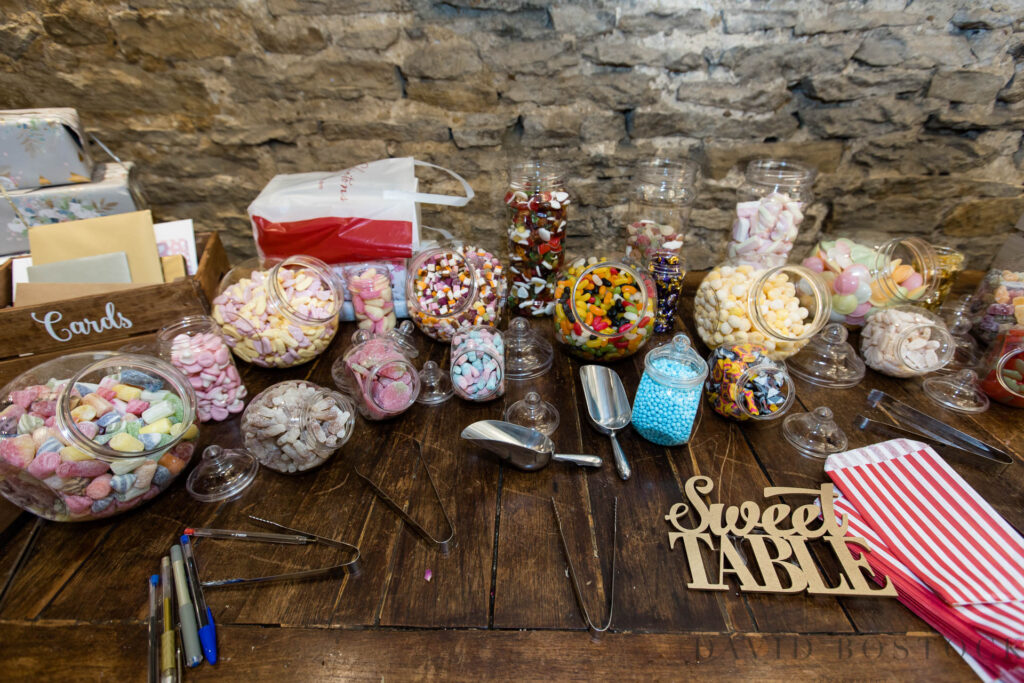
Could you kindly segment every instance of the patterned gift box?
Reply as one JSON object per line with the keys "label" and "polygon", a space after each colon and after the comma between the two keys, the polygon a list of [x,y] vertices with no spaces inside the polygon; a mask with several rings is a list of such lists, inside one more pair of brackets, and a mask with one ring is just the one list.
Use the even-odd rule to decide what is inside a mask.
{"label": "patterned gift box", "polygon": [[97,164],[92,182],[72,185],[46,187],[34,190],[11,191],[0,197],[0,255],[28,252],[29,247],[27,229],[31,226],[70,221],[135,211],[148,208],[136,180],[133,162]]}
{"label": "patterned gift box", "polygon": [[0,111],[0,182],[6,190],[27,190],[41,187],[90,182],[93,174],[93,163],[89,157],[79,117],[75,109],[68,108],[50,108]]}

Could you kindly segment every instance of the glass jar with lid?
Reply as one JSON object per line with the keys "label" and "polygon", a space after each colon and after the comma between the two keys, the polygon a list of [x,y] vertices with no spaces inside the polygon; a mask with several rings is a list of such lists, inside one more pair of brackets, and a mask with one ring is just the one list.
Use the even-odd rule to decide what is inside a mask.
{"label": "glass jar with lid", "polygon": [[632,424],[639,434],[649,441],[664,446],[675,446],[683,444],[689,440],[701,398],[703,384],[708,372],[708,365],[692,348],[689,338],[684,334],[676,334],[670,343],[661,345],[647,353],[644,360],[644,371],[634,399],[632,410]]}
{"label": "glass jar with lid", "polygon": [[750,343],[723,345],[712,351],[707,360],[709,372],[705,387],[706,396],[713,409],[721,416],[740,421],[751,420],[765,422],[779,418],[789,410],[795,398],[795,388],[784,363],[772,360],[766,346]]}
{"label": "glass jar with lid", "polygon": [[813,199],[812,189],[815,173],[813,168],[792,161],[771,159],[757,159],[748,163],[743,184],[737,190],[736,213],[728,246],[729,259],[756,259],[768,267],[780,266],[786,263],[804,218],[804,211]]}
{"label": "glass jar with lid", "polygon": [[569,353],[588,361],[612,361],[632,355],[646,344],[653,331],[656,301],[655,285],[645,269],[622,260],[609,260],[603,257],[580,257],[569,264],[557,286],[555,311],[555,338],[565,346]]}
{"label": "glass jar with lid", "polygon": [[343,290],[340,280],[326,263],[310,256],[293,256],[280,261],[251,259],[231,269],[222,280],[218,295],[213,302],[212,316],[220,326],[235,355],[247,362],[264,367],[282,368],[295,366],[312,360],[327,348],[338,329],[338,315],[343,302]]}
{"label": "glass jar with lid", "polygon": [[400,328],[381,336],[376,336],[365,330],[357,330],[352,337],[352,344],[332,366],[332,376],[337,387],[351,398],[357,410],[366,420],[382,420],[397,416],[412,406],[418,396],[421,385],[419,373],[411,361],[416,349],[401,336]]}
{"label": "glass jar with lid", "polygon": [[196,394],[186,377],[172,365],[155,357],[105,351],[73,353],[42,363],[18,376],[0,391],[4,403],[0,418],[0,494],[17,506],[52,521],[84,521],[120,514],[162,493],[191,460],[198,431],[196,424]]}
{"label": "glass jar with lid", "polygon": [[699,165],[688,159],[677,161],[659,158],[641,164],[637,170],[637,185],[629,203],[627,223],[626,257],[641,264],[648,263],[651,253],[657,250],[666,250],[678,254],[682,247],[691,209],[696,198],[699,179]]}
{"label": "glass jar with lid", "polygon": [[996,338],[989,348],[982,362],[982,375],[981,388],[991,399],[1013,407],[1024,408],[1024,326],[1015,326],[1003,330]]}
{"label": "glass jar with lid", "polygon": [[514,315],[546,316],[552,313],[557,276],[564,263],[564,249],[568,212],[571,199],[564,182],[564,170],[558,165],[548,161],[528,160],[515,164],[509,171],[509,188],[504,198],[508,212],[509,282],[509,306]]}
{"label": "glass jar with lid", "polygon": [[991,344],[1001,333],[1015,326],[1024,325],[1024,219],[1018,225],[1018,230],[1009,235],[996,253],[989,269],[977,288],[971,300],[970,313],[973,319],[972,333],[985,345]]}
{"label": "glass jar with lid", "polygon": [[878,311],[869,318],[861,333],[861,354],[867,366],[886,375],[902,378],[922,375],[937,371],[947,364],[955,353],[955,343],[944,322],[940,317],[922,307],[903,305]]}
{"label": "glass jar with lid", "polygon": [[458,331],[452,339],[450,357],[450,375],[455,393],[466,400],[477,401],[487,401],[505,395],[505,348],[502,333],[493,327],[485,326],[472,326]]}

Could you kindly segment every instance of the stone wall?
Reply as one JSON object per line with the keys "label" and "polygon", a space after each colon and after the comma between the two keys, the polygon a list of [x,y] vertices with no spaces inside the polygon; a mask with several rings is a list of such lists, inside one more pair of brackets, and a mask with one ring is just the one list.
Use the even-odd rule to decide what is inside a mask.
{"label": "stone wall", "polygon": [[452,230],[504,253],[503,196],[508,161],[528,155],[563,160],[570,169],[569,185],[577,197],[569,249],[622,248],[622,225],[635,162],[658,155],[698,159],[705,172],[687,249],[691,267],[706,267],[722,254],[736,189],[746,159],[766,155],[806,160],[819,169],[814,209],[801,239],[809,243],[821,229],[923,234],[967,250],[973,267],[983,267],[1024,208],[1024,73],[1024,4],[1019,0],[862,0],[858,1],[600,0],[549,3],[536,0],[66,0],[0,0],[0,107],[74,106],[89,128],[124,158],[135,160],[158,219],[194,217],[202,228],[220,228],[235,256],[253,251],[245,208],[274,174],[340,168],[381,157],[411,155],[453,168],[469,179],[479,195],[466,209],[426,210],[425,223]]}

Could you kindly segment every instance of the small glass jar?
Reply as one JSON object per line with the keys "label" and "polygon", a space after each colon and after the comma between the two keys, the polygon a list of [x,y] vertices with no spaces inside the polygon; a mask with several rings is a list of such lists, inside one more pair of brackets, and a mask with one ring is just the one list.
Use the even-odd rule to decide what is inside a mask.
{"label": "small glass jar", "polygon": [[556,324],[555,335],[558,341],[566,346],[569,353],[588,361],[612,361],[632,355],[646,344],[652,334],[656,304],[655,284],[645,269],[623,262],[594,257],[582,258],[570,262],[556,290],[555,320]]}
{"label": "small glass jar", "polygon": [[861,333],[861,355],[868,367],[883,374],[901,378],[923,375],[939,370],[954,356],[955,344],[942,319],[924,308],[916,306],[896,306],[875,312],[868,320]]}
{"label": "small glass jar", "polygon": [[655,250],[649,254],[647,268],[656,286],[657,306],[654,327],[655,332],[669,332],[674,330],[678,311],[679,301],[682,296],[685,274],[685,269],[682,257],[672,251],[666,250]]}
{"label": "small glass jar", "polygon": [[983,361],[981,388],[991,399],[1013,407],[1024,408],[1024,326],[1015,326],[1001,332],[990,347]]}
{"label": "small glass jar", "polygon": [[1015,326],[1024,325],[1024,225],[1021,230],[1011,233],[997,252],[990,268],[978,286],[971,300],[970,313],[973,319],[972,333],[984,345],[989,345],[1003,332]]}
{"label": "small glass jar", "polygon": [[714,349],[724,344],[747,343],[763,345],[772,360],[782,360],[798,352],[827,323],[829,312],[829,294],[825,283],[818,274],[802,266],[790,265],[763,267],[746,263],[728,262],[711,270],[699,286],[694,299],[694,316],[699,336],[709,348]]}
{"label": "small glass jar", "polygon": [[242,412],[247,391],[242,382],[229,347],[216,321],[208,315],[186,316],[174,323],[165,326],[157,333],[157,343],[160,356],[186,375],[196,393],[198,418],[200,422],[221,421]]}
{"label": "small glass jar", "polygon": [[792,406],[795,396],[795,388],[784,364],[771,359],[767,348],[758,344],[744,343],[721,346],[711,353],[707,361],[709,372],[705,387],[707,399],[714,410],[721,416],[741,421],[752,420],[763,422],[779,418]]}
{"label": "small glass jar", "polygon": [[497,329],[486,326],[474,326],[459,330],[452,339],[450,358],[450,374],[454,390],[462,398],[474,401],[487,401],[504,395],[505,387],[505,365],[504,358],[505,348],[502,334]]}
{"label": "small glass jar", "polygon": [[561,167],[546,161],[530,160],[515,164],[509,171],[509,188],[504,197],[509,219],[508,232],[509,258],[509,303],[514,315],[551,316],[558,274],[563,265],[568,208],[572,200],[564,184],[564,172]]}
{"label": "small glass jar", "polygon": [[351,435],[354,423],[354,410],[348,398],[338,393],[304,380],[288,380],[272,385],[254,397],[242,415],[241,426],[245,447],[265,467],[284,473],[298,473],[319,466],[345,444]]}
{"label": "small glass jar", "polygon": [[374,421],[388,419],[404,412],[415,403],[421,387],[419,373],[411,361],[405,347],[389,336],[374,336],[364,329],[353,333],[352,344],[332,365],[332,377],[337,387],[352,400],[356,408],[365,419]]}
{"label": "small glass jar", "polygon": [[73,353],[43,363],[21,374],[0,391],[5,404],[0,414],[0,495],[27,511],[52,521],[86,521],[119,514],[159,495],[182,472],[191,459],[198,430],[195,424],[196,395],[186,377],[166,361],[146,356],[105,351]]}
{"label": "small glass jar", "polygon": [[960,272],[963,271],[966,259],[963,253],[951,247],[942,245],[933,245],[936,262],[936,285],[933,293],[919,302],[923,306],[933,311],[939,310],[945,301],[952,289]]}
{"label": "small glass jar", "polygon": [[637,173],[638,183],[629,204],[627,219],[626,257],[640,264],[648,263],[651,253],[658,250],[665,250],[678,254],[682,247],[691,209],[696,198],[699,179],[699,166],[691,160],[674,161],[666,159],[655,159],[639,166]]}
{"label": "small glass jar", "polygon": [[831,320],[859,328],[873,312],[888,307],[926,302],[936,298],[940,274],[938,255],[934,246],[919,237],[897,237],[876,242],[856,241],[843,237],[833,240],[822,240],[810,256],[803,261],[804,266],[820,273],[828,284],[832,299]]}
{"label": "small glass jar", "polygon": [[236,356],[257,366],[281,368],[295,366],[312,360],[327,348],[338,329],[338,315],[344,298],[340,281],[329,266],[318,259],[307,256],[293,256],[281,261],[261,262],[257,259],[251,259],[231,269],[221,282],[218,296],[213,301],[212,317],[217,321]]}
{"label": "small glass jar", "polygon": [[786,263],[804,218],[804,209],[813,199],[811,188],[814,180],[814,169],[791,161],[770,159],[760,159],[749,162],[746,170],[745,181],[738,190],[736,212],[728,248],[730,260],[744,260],[753,257],[761,264],[767,267],[781,266]]}
{"label": "small glass jar", "polygon": [[370,264],[343,267],[345,280],[352,302],[355,318],[360,329],[365,329],[376,335],[382,335],[394,328],[397,324],[390,271],[384,263]]}
{"label": "small glass jar", "polygon": [[632,424],[639,434],[650,442],[665,446],[676,446],[686,443],[690,437],[702,394],[702,386],[708,373],[708,365],[692,348],[689,338],[684,334],[676,334],[670,343],[659,346],[645,354],[644,371],[634,399],[632,410]]}
{"label": "small glass jar", "polygon": [[506,282],[500,261],[489,252],[472,246],[452,243],[418,252],[412,259],[406,281],[406,300],[410,317],[423,333],[436,340],[449,341],[458,329],[474,325],[499,325],[505,300]]}

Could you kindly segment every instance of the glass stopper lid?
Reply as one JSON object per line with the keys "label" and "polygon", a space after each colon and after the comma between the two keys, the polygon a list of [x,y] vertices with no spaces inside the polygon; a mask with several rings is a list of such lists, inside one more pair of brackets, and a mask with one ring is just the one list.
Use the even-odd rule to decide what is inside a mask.
{"label": "glass stopper lid", "polygon": [[549,436],[554,432],[559,423],[559,412],[552,404],[543,400],[538,393],[530,391],[523,399],[512,404],[506,411],[504,416],[506,421],[533,429]]}
{"label": "glass stopper lid", "polygon": [[522,317],[516,317],[510,322],[509,327],[504,336],[506,351],[505,371],[507,379],[514,380],[528,379],[544,374],[551,366],[553,359],[553,350],[551,344],[532,330],[528,321]]}
{"label": "glass stopper lid", "polygon": [[419,373],[421,388],[416,402],[430,405],[442,403],[453,397],[454,391],[449,374],[441,371],[437,363],[431,360],[426,362]]}
{"label": "glass stopper lid", "polygon": [[939,375],[925,379],[922,384],[925,394],[933,401],[944,407],[957,412],[972,413],[981,413],[988,409],[990,404],[988,396],[979,389],[977,373],[970,369],[964,369],[951,376]]}
{"label": "glass stopper lid", "polygon": [[865,374],[865,363],[857,354],[853,346],[847,341],[848,335],[847,329],[840,323],[834,322],[828,324],[819,334],[812,338],[800,352],[787,360],[787,364],[790,374],[817,385],[839,388],[846,388],[854,386],[862,380]]}
{"label": "glass stopper lid", "polygon": [[840,452],[846,449],[848,444],[847,436],[835,421],[832,411],[828,407],[820,406],[812,411],[788,416],[783,423],[783,433],[788,442],[805,455],[822,459],[833,453]]}
{"label": "glass stopper lid", "polygon": [[413,323],[409,320],[405,320],[398,326],[387,332],[385,336],[396,344],[404,355],[411,359],[415,358],[419,355],[419,351],[415,343]]}
{"label": "glass stopper lid", "polygon": [[257,459],[245,449],[224,449],[216,444],[208,446],[204,451],[201,460],[189,475],[186,484],[187,491],[196,499],[202,502],[215,502],[229,499],[239,494],[249,486],[255,478],[259,465]]}

